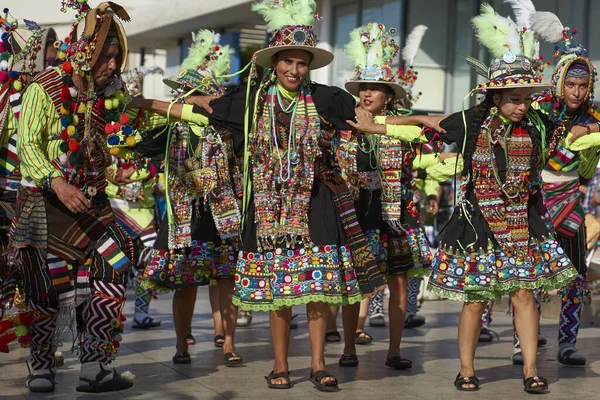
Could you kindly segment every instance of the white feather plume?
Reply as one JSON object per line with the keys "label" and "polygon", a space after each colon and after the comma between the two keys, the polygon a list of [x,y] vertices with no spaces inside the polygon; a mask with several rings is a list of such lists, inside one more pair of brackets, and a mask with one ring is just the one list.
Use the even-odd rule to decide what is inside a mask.
{"label": "white feather plume", "polygon": [[158,65],[154,65],[152,66],[147,67],[143,67],[142,66],[141,71],[143,75],[154,74],[158,74],[162,75],[164,74],[164,70],[160,67]]}
{"label": "white feather plume", "polygon": [[408,66],[412,67],[417,54],[420,47],[420,45],[425,34],[428,29],[428,27],[424,25],[418,25],[413,28],[408,37],[405,43],[405,45],[402,51],[402,57],[404,61],[408,64]]}
{"label": "white feather plume", "polygon": [[559,18],[554,13],[541,11],[533,14],[530,19],[531,29],[543,39],[551,43],[559,42],[563,40],[563,33],[564,27]]}
{"label": "white feather plume", "polygon": [[530,28],[530,18],[536,11],[535,7],[532,0],[504,0],[505,3],[509,4],[512,8],[515,15],[516,22],[519,27],[523,27]]}

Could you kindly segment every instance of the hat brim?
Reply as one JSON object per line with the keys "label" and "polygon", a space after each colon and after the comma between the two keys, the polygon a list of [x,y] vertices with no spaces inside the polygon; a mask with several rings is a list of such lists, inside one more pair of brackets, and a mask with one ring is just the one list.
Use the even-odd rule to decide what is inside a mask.
{"label": "hat brim", "polygon": [[355,80],[351,81],[347,81],[345,84],[345,89],[351,94],[359,98],[360,88],[360,84],[364,83],[373,84],[378,84],[385,85],[391,88],[394,92],[395,100],[399,100],[405,98],[407,93],[405,89],[400,85],[396,83],[380,81],[370,80]]}
{"label": "hat brim", "polygon": [[546,91],[551,89],[553,85],[546,83],[518,83],[516,84],[508,84],[501,86],[480,86],[476,87],[473,91],[474,94],[479,94],[487,92],[489,90],[513,89],[518,88],[530,88],[535,89],[534,93]]}
{"label": "hat brim", "polygon": [[255,52],[255,61],[257,65],[266,68],[271,68],[273,65],[272,56],[282,51],[289,50],[304,50],[312,54],[313,58],[310,64],[310,70],[313,70],[327,66],[333,61],[334,57],[333,53],[321,48],[301,45],[286,45],[282,46],[276,46],[263,49]]}
{"label": "hat brim", "polygon": [[185,86],[189,87],[190,86],[186,84],[177,80],[177,78],[171,78],[173,79],[167,78],[163,78],[163,83],[165,84],[169,87],[174,90],[178,90],[179,89],[183,86]]}

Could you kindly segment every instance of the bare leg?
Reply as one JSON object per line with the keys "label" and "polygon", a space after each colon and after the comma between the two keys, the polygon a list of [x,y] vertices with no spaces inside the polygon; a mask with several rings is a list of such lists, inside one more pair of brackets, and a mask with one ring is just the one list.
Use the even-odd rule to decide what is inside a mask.
{"label": "bare leg", "polygon": [[344,305],[342,308],[342,312],[344,335],[344,340],[345,344],[344,351],[343,355],[349,355],[356,354],[355,338],[355,334],[357,329],[358,320],[362,302],[349,305]]}
{"label": "bare leg", "polygon": [[337,318],[340,310],[340,306],[329,306],[329,312],[327,320],[327,332],[332,332],[337,330]]}
{"label": "bare leg", "polygon": [[176,291],[173,297],[173,316],[177,340],[176,345],[177,352],[180,353],[188,352],[188,344],[186,338],[191,329],[191,322],[193,317],[195,300],[197,289],[197,287],[186,287]]}
{"label": "bare leg", "polygon": [[[327,327],[327,318],[329,311],[329,307],[326,303],[318,302],[312,302],[307,304],[308,327],[311,346],[311,369],[315,372],[325,369],[324,351],[325,339],[325,335]],[[325,385],[331,385],[335,383],[334,378],[329,377],[321,379],[321,383]]]}
{"label": "bare leg", "polygon": [[364,329],[369,309],[370,298],[366,298],[361,301],[357,324],[357,327],[356,332],[364,332]]}
{"label": "bare leg", "polygon": [[[273,371],[277,373],[283,372],[287,373],[289,369],[288,360],[288,351],[290,339],[290,327],[292,312],[292,308],[286,308],[276,311],[270,311],[270,321],[271,339],[273,344],[274,356],[275,357]],[[275,378],[271,380],[271,384],[284,384],[289,383],[283,378]]]}
{"label": "bare leg", "polygon": [[[539,327],[539,315],[532,291],[521,289],[510,294],[510,296],[514,311],[514,319],[523,358],[524,367],[523,368],[524,377],[527,378],[537,376],[536,357],[537,359],[537,343]],[[537,382],[532,385],[533,387],[544,386],[543,383]]]}
{"label": "bare leg", "polygon": [[217,284],[219,292],[219,297],[220,311],[225,334],[225,342],[223,348],[224,353],[232,352],[235,356],[235,350],[234,337],[237,319],[238,307],[232,304],[232,299],[235,283],[234,279],[220,279]]}
{"label": "bare leg", "polygon": [[[460,375],[463,377],[470,377],[475,375],[474,363],[474,359],[480,331],[481,319],[483,312],[485,308],[486,302],[474,302],[472,303],[464,303],[463,308],[460,315],[458,329],[458,343],[461,367],[460,368]],[[463,388],[474,388],[474,384],[464,384]]]}
{"label": "bare leg", "polygon": [[407,274],[402,275],[392,276],[388,279],[388,285],[390,292],[389,305],[390,339],[390,343],[387,356],[388,359],[395,356],[400,356],[400,346],[403,333],[406,312],[408,299],[408,283]]}
{"label": "bare leg", "polygon": [[221,314],[220,303],[220,297],[219,299],[220,292],[218,284],[216,285],[209,285],[209,297],[214,326],[214,335],[224,335],[224,331],[223,322]]}

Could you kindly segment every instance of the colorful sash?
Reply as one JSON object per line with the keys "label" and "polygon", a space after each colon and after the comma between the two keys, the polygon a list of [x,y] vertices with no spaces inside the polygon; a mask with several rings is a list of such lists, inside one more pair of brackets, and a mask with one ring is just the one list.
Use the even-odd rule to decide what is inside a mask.
{"label": "colorful sash", "polygon": [[581,226],[585,218],[584,212],[580,204],[581,193],[579,190],[579,179],[563,182],[544,182],[544,193],[547,207],[551,217],[552,223],[557,233],[563,236],[570,238],[574,237]]}

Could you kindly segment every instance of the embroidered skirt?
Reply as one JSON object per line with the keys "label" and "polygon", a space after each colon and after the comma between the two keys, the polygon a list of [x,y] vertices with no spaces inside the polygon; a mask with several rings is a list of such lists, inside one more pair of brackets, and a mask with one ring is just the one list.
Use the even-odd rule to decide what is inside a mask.
{"label": "embroidered skirt", "polygon": [[369,191],[362,188],[359,193],[359,197],[355,204],[360,223],[368,239],[370,248],[380,267],[383,274],[389,276],[408,274],[409,277],[422,277],[428,275],[433,258],[431,251],[422,227],[419,221],[410,215],[403,205],[401,221],[403,231],[399,233],[392,230],[386,222],[382,219],[380,190]]}
{"label": "embroidered skirt", "polygon": [[545,214],[540,191],[530,197],[528,208],[529,233],[530,239],[528,255],[525,259],[519,260],[503,251],[497,243],[479,208],[474,193],[469,194],[468,199],[473,208],[469,218],[464,217],[458,208],[442,232],[442,242],[433,262],[428,289],[434,293],[446,298],[466,302],[485,301],[498,299],[503,295],[522,289],[532,290],[538,288],[549,290],[558,289],[570,282],[578,274],[573,265],[559,244],[553,237],[551,224],[540,216]]}
{"label": "embroidered skirt", "polygon": [[236,270],[237,249],[237,239],[222,241],[218,235],[212,215],[209,210],[200,209],[200,218],[196,218],[196,206],[192,216],[192,239],[191,246],[181,249],[168,249],[168,228],[166,221],[160,226],[153,253],[144,272],[142,283],[145,287],[161,291],[169,291],[191,286],[201,286],[206,285],[215,280],[233,278]]}
{"label": "embroidered skirt", "polygon": [[[327,184],[315,179],[311,200],[309,219],[309,227],[311,232],[312,246],[283,246],[267,251],[258,252],[254,220],[254,209],[250,207],[248,221],[244,234],[244,246],[238,259],[234,297],[233,302],[244,310],[274,310],[312,302],[324,302],[331,305],[353,304],[362,301],[363,293],[361,287],[380,289],[384,283],[379,273],[367,279],[370,283],[361,284],[358,269],[368,265],[377,267],[356,220],[353,202],[346,191],[335,195]],[[351,232],[349,225],[354,226],[355,222],[360,234],[359,238],[350,237],[346,232]],[[362,238],[364,245],[356,245]]]}

